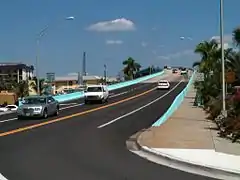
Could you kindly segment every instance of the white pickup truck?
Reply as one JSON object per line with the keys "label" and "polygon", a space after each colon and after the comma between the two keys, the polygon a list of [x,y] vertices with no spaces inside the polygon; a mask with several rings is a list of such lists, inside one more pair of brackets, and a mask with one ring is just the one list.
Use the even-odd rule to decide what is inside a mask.
{"label": "white pickup truck", "polygon": [[109,97],[109,92],[107,86],[103,85],[89,85],[84,92],[84,96],[85,104],[89,104],[87,103],[92,102],[100,101],[102,103],[107,102],[107,101]]}

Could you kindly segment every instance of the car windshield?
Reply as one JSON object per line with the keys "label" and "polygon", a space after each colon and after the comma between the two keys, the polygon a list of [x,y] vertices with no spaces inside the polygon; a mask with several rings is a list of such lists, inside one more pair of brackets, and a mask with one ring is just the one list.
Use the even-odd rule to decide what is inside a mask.
{"label": "car windshield", "polygon": [[102,87],[88,87],[87,90],[87,92],[102,92]]}
{"label": "car windshield", "polygon": [[24,100],[23,103],[24,104],[45,104],[46,102],[46,98],[28,98]]}
{"label": "car windshield", "polygon": [[7,106],[5,107],[7,108],[17,108],[15,106],[9,105]]}

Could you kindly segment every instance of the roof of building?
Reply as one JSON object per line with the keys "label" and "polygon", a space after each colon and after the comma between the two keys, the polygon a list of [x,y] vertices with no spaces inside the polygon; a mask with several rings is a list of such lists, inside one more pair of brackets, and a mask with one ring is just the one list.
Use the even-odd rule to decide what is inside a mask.
{"label": "roof of building", "polygon": [[1,62],[0,65],[0,69],[23,69],[34,70],[34,66],[25,64],[23,63],[17,63],[5,62]]}

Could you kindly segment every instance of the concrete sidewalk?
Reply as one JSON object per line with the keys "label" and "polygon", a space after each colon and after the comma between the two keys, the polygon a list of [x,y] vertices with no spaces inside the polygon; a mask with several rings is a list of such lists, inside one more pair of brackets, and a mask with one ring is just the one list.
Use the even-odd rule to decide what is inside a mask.
{"label": "concrete sidewalk", "polygon": [[[189,172],[220,179],[240,179],[240,144],[234,144],[227,140],[218,137],[215,124],[206,119],[206,113],[200,108],[193,106],[194,99],[196,92],[192,86],[180,107],[175,112],[165,123],[158,127],[152,127],[146,130],[138,136],[138,140],[137,141],[143,151],[136,153],[148,159],[159,163],[168,166]],[[152,157],[148,156],[146,152],[151,153]],[[156,156],[161,159],[156,160]]]}

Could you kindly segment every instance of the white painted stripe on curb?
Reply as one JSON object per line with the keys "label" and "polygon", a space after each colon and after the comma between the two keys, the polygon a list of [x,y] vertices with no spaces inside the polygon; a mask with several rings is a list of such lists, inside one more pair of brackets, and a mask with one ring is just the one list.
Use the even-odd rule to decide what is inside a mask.
{"label": "white painted stripe on curb", "polygon": [[166,93],[156,99],[145,105],[140,107],[140,108],[134,110],[128,113],[123,115],[108,122],[97,127],[98,128],[102,128],[107,126],[117,121],[126,117],[139,111],[142,109],[143,109],[158,101],[166,96],[170,93],[180,85],[180,83],[184,82],[182,80],[170,90]]}
{"label": "white painted stripe on curb", "polygon": [[7,180],[9,179],[5,178],[0,172],[0,180]]}
{"label": "white painted stripe on curb", "polygon": [[[168,154],[161,154],[156,152],[150,148],[145,146],[141,146],[141,150],[137,151],[135,151],[129,150],[139,156],[152,162],[172,168],[176,169],[190,173],[199,175],[209,177],[216,179],[229,180],[238,180],[240,179],[240,175],[235,173],[223,171],[218,169],[211,168],[206,166],[198,165],[176,159],[175,157],[167,155]],[[198,156],[200,156],[201,157],[202,156],[198,154]]]}

